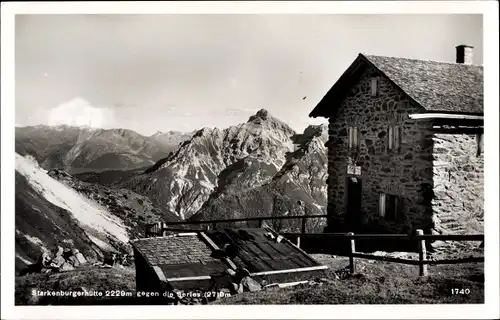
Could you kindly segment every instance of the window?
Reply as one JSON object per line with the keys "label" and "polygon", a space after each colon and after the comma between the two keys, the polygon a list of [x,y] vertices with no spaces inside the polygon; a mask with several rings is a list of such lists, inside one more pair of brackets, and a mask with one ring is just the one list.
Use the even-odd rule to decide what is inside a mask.
{"label": "window", "polygon": [[355,126],[350,126],[348,129],[348,146],[349,150],[359,150],[360,140],[360,135],[359,128]]}
{"label": "window", "polygon": [[399,152],[401,148],[402,133],[402,129],[400,126],[392,125],[388,127],[388,151]]}
{"label": "window", "polygon": [[479,156],[483,153],[484,145],[484,139],[483,134],[477,134],[476,137],[477,147],[477,151],[476,155]]}
{"label": "window", "polygon": [[400,196],[382,193],[381,192],[379,202],[379,212],[380,216],[385,218],[385,220],[391,221],[395,221],[398,217],[401,212],[401,206],[402,202]]}
{"label": "window", "polygon": [[371,80],[371,96],[374,97],[378,96],[378,78],[374,77]]}

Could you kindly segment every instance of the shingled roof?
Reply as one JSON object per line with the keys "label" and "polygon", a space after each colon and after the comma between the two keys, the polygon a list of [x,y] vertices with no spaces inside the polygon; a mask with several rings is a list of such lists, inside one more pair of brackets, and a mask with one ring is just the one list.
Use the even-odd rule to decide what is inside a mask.
{"label": "shingled roof", "polygon": [[[210,284],[205,282],[223,273],[229,268],[234,270],[247,269],[250,275],[258,280],[268,279],[274,281],[281,281],[300,278],[302,276],[310,277],[314,273],[327,269],[327,267],[316,262],[313,258],[286,239],[268,228],[238,228],[207,231],[152,238],[144,238],[131,241],[134,250],[136,265],[136,277],[148,270],[137,268],[137,261],[142,260],[146,263],[149,269],[154,271],[158,280],[168,283],[172,288],[200,288]],[[224,250],[229,244],[236,251],[234,255]]]}
{"label": "shingled roof", "polygon": [[439,112],[473,114],[483,114],[483,66],[412,59],[359,54],[357,58],[334,85],[311,113],[311,117],[323,116],[328,117],[332,114],[326,110],[337,107],[346,96],[349,89],[356,84],[363,70],[371,66],[376,68],[379,72],[390,80],[414,101],[429,112]]}

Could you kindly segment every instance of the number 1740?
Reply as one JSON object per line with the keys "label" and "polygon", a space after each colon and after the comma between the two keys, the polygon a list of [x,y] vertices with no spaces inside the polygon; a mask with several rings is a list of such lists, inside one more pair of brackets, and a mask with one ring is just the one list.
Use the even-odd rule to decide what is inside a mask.
{"label": "number 1740", "polygon": [[451,289],[452,296],[453,295],[466,295],[470,294],[470,289],[468,288],[464,288],[460,289],[458,288],[455,288]]}

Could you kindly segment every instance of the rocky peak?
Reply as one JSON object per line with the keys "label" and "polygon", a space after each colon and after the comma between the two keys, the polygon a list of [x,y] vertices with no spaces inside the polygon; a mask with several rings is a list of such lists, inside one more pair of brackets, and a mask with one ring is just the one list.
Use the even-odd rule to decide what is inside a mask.
{"label": "rocky peak", "polygon": [[266,120],[270,117],[271,117],[268,111],[264,109],[260,109],[256,114],[251,116],[248,121],[249,122],[251,122],[257,119]]}

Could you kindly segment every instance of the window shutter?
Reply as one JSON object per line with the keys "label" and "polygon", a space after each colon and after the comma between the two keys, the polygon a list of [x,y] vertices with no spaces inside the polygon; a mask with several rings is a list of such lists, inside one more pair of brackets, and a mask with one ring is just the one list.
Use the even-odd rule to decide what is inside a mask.
{"label": "window shutter", "polygon": [[379,214],[382,218],[383,217],[385,216],[385,212],[386,196],[384,193],[380,193],[379,202]]}
{"label": "window shutter", "polygon": [[399,215],[399,211],[400,207],[399,208],[400,203],[399,198],[398,196],[394,196],[393,199],[394,203],[393,204],[394,210],[394,214],[393,219],[396,220],[397,220]]}
{"label": "window shutter", "polygon": [[353,131],[352,148],[355,149],[357,148],[357,128],[355,127],[353,127],[352,131]]}
{"label": "window shutter", "polygon": [[356,141],[355,139],[356,143],[356,149],[358,149],[359,151],[360,145],[360,140],[361,140],[359,127],[356,127]]}
{"label": "window shutter", "polygon": [[400,145],[400,128],[399,126],[395,126],[394,129],[394,141],[395,139],[394,145],[394,149],[397,151],[399,151]]}
{"label": "window shutter", "polygon": [[352,148],[353,134],[353,129],[354,128],[350,127],[348,129],[348,148],[350,149]]}
{"label": "window shutter", "polygon": [[376,78],[372,78],[371,81],[371,94],[373,97],[377,96],[378,90],[378,79]]}
{"label": "window shutter", "polygon": [[403,220],[404,212],[404,198],[402,197],[398,197],[398,213],[396,217],[399,220],[397,221],[401,221]]}
{"label": "window shutter", "polygon": [[388,148],[389,150],[393,150],[394,145],[393,147],[394,128],[393,126],[389,126],[388,131]]}

